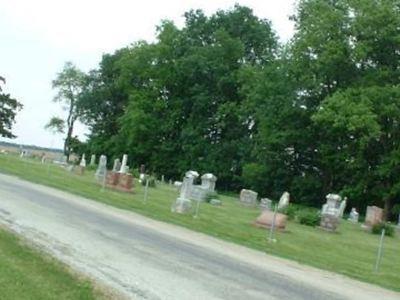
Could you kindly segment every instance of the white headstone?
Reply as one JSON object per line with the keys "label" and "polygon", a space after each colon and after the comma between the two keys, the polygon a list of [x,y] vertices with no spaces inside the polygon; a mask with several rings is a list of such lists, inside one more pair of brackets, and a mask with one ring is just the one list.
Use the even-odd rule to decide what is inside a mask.
{"label": "white headstone", "polygon": [[262,198],[260,201],[260,208],[263,210],[272,210],[272,200],[271,200],[267,198]]}
{"label": "white headstone", "polygon": [[107,169],[107,158],[105,155],[101,155],[99,161],[98,167],[96,171],[95,175],[98,181],[103,180],[103,179],[106,175]]}
{"label": "white headstone", "polygon": [[353,223],[358,223],[359,215],[359,214],[356,210],[356,208],[352,208],[351,213],[350,211],[350,215],[348,219],[348,220]]}
{"label": "white headstone", "polygon": [[251,205],[256,205],[258,193],[251,190],[243,189],[242,189],[240,193],[240,201],[242,204]]}
{"label": "white headstone", "polygon": [[201,187],[209,191],[214,192],[217,179],[217,177],[210,173],[207,173],[202,176],[201,177]]}
{"label": "white headstone", "polygon": [[190,198],[192,193],[193,185],[194,180],[200,175],[195,171],[188,171],[187,173],[186,171],[180,190],[180,194],[176,201],[173,205],[171,209],[174,212],[181,213],[185,213],[190,212],[191,208],[191,202]]}
{"label": "white headstone", "polygon": [[129,155],[125,154],[123,156],[121,167],[119,171],[121,173],[127,173],[127,167],[128,169],[127,164],[128,156]]}
{"label": "white headstone", "polygon": [[338,215],[341,219],[343,217],[344,211],[346,207],[347,202],[347,198],[345,197],[343,201],[341,201],[339,207]]}
{"label": "white headstone", "polygon": [[322,214],[324,214],[336,216],[339,217],[341,197],[339,195],[335,194],[328,194],[326,197],[327,201],[326,204],[323,205],[322,210]]}
{"label": "white headstone", "polygon": [[79,165],[82,167],[86,167],[86,163],[85,154],[83,154]]}
{"label": "white headstone", "polygon": [[113,172],[118,172],[120,170],[121,166],[120,159],[118,158],[114,160],[113,169],[112,168]]}
{"label": "white headstone", "polygon": [[289,193],[285,191],[282,195],[279,201],[278,206],[278,210],[286,208],[289,204],[290,199],[290,195]]}

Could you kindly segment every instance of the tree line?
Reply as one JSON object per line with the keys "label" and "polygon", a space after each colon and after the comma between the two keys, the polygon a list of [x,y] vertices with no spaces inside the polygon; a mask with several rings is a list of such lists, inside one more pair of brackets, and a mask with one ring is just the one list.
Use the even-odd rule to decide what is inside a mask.
{"label": "tree line", "polygon": [[[387,212],[399,201],[400,189],[400,65],[400,2],[396,0],[302,0],[297,3],[296,11],[291,18],[295,25],[295,34],[288,43],[281,43],[268,20],[258,18],[251,9],[238,5],[229,10],[221,10],[208,17],[199,9],[185,13],[185,25],[180,29],[172,21],[163,21],[157,28],[157,40],[152,43],[140,41],[109,54],[104,54],[98,68],[84,74],[68,63],[52,84],[60,91],[58,99],[73,100],[73,106],[67,126],[66,153],[75,149],[116,158],[127,152],[133,166],[146,165],[147,169],[167,178],[179,179],[189,169],[217,174],[219,190],[238,190],[243,187],[257,190],[261,196],[276,198],[284,191],[289,191],[294,202],[318,206],[325,201],[325,194],[336,192],[348,197],[351,206],[363,211],[370,204],[384,206]],[[91,129],[88,141],[82,144],[73,137],[73,122],[79,119]]]}

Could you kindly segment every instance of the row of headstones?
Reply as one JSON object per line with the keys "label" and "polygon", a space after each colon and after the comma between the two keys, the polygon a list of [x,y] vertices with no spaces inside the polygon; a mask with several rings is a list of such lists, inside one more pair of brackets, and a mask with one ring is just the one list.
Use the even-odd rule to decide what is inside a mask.
{"label": "row of headstones", "polygon": [[[323,206],[321,212],[321,218],[320,227],[329,231],[335,231],[339,225],[340,219],[342,219],[347,202],[347,198],[342,199],[339,195],[333,194],[328,194],[326,197],[327,201]],[[255,224],[257,226],[269,228],[273,222],[277,229],[284,229],[286,226],[287,216],[279,212],[273,212],[272,200],[266,198],[262,198],[259,205],[262,210],[261,215],[256,219]],[[367,206],[366,220],[362,227],[369,228],[378,223],[382,222],[383,218],[383,209],[375,206]],[[240,194],[240,202],[247,205],[256,205],[257,201],[258,193],[250,190],[243,189]],[[277,205],[276,210],[281,211],[289,205],[290,195],[288,192],[284,192],[281,197]],[[353,223],[358,223],[359,214],[355,208],[352,208],[348,220]]]}

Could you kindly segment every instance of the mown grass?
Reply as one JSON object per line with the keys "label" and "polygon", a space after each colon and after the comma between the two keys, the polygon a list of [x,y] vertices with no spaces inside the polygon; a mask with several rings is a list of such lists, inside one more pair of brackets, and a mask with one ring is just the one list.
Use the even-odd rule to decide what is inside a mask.
{"label": "mown grass", "polygon": [[400,291],[400,242],[398,235],[393,238],[385,238],[384,247],[384,253],[380,269],[377,273],[373,271],[375,262],[379,237],[366,232],[359,226],[342,220],[338,233],[328,233],[316,228],[306,226],[290,221],[287,226],[287,232],[276,233],[277,243],[267,243],[267,230],[253,227],[251,224],[259,214],[259,209],[246,207],[239,204],[237,198],[223,195],[219,197],[223,202],[223,206],[215,207],[205,203],[201,204],[199,217],[194,219],[192,215],[181,215],[171,213],[170,208],[178,194],[175,188],[166,184],[162,184],[149,189],[148,201],[144,204],[144,188],[136,182],[134,194],[127,194],[113,191],[108,189],[101,191],[100,185],[94,181],[93,171],[86,172],[82,177],[68,172],[57,166],[51,164],[47,173],[48,166],[31,159],[22,159],[9,155],[0,156],[0,171],[31,181],[60,189],[123,209],[130,210],[155,219],[175,224],[216,237],[275,255],[327,270],[339,273],[364,281],[376,284],[394,290]]}
{"label": "mown grass", "polygon": [[43,300],[48,299],[96,299],[104,297],[97,291],[95,291],[92,285],[89,281],[79,278],[71,273],[60,263],[31,248],[25,244],[17,237],[4,229],[0,228],[0,299],[39,299]]}

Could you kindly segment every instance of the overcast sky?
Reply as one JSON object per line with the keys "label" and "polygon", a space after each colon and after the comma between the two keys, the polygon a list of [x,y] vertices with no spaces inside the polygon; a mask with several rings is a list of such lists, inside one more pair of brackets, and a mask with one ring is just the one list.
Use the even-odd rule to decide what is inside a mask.
{"label": "overcast sky", "polygon": [[[19,143],[48,146],[53,142],[53,146],[61,148],[63,141],[62,135],[52,138],[51,134],[44,130],[44,126],[53,115],[63,116],[64,112],[52,100],[55,93],[51,88],[51,81],[62,68],[65,61],[71,61],[84,71],[96,68],[103,53],[108,53],[139,40],[154,41],[155,27],[163,19],[173,20],[180,28],[183,24],[183,13],[191,9],[203,9],[208,16],[219,9],[230,9],[237,3],[250,7],[258,17],[271,20],[275,31],[284,42],[293,35],[293,23],[287,19],[293,13],[295,0],[244,0],[240,1],[220,0],[147,0],[143,1],[125,0],[102,1],[84,0],[52,0],[0,0],[0,75],[6,78],[7,82],[4,90],[23,103],[24,109],[17,115],[17,122],[13,131],[18,137],[12,141]],[[86,129],[79,123],[74,131],[84,140]]]}

